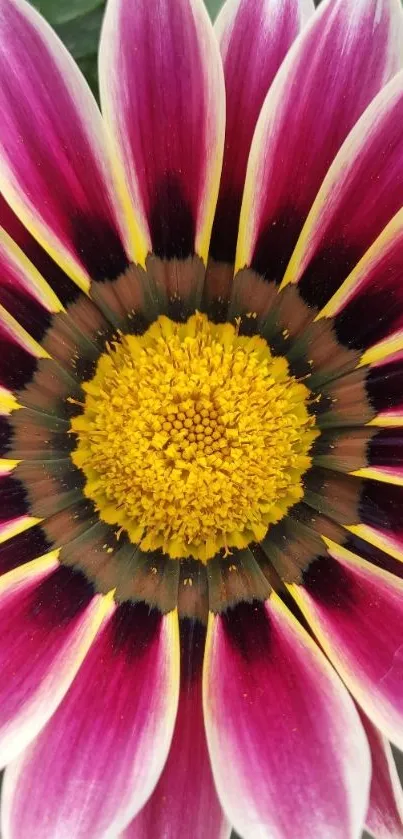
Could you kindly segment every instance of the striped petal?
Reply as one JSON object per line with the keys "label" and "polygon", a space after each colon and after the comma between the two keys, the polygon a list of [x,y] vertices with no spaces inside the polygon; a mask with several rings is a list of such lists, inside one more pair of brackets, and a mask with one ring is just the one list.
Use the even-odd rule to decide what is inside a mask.
{"label": "striped petal", "polygon": [[82,288],[87,289],[90,279],[114,278],[125,269],[127,261],[120,237],[103,144],[103,124],[93,96],[71,57],[48,25],[30,5],[22,0],[2,0],[0,7],[0,107],[2,114],[0,130],[0,187],[6,199],[26,226],[57,262]]}
{"label": "striped petal", "polygon": [[403,17],[399,2],[392,0],[338,0],[323,3],[287,56],[266,100],[256,129],[249,161],[241,215],[236,262],[237,269],[250,265],[269,279],[281,280],[304,222],[328,168],[346,137],[371,100],[402,66],[403,46]]}
{"label": "striped petal", "polygon": [[103,110],[113,142],[112,154],[118,187],[131,219],[130,242],[132,256],[142,263],[151,249],[159,256],[185,258],[196,253],[206,260],[221,170],[225,117],[225,94],[222,67],[217,43],[203,1],[199,0],[111,0],[107,7],[100,49],[100,85]]}
{"label": "striped petal", "polygon": [[167,761],[157,786],[148,802],[122,835],[120,839],[149,839],[153,836],[168,839],[223,839],[230,836],[231,829],[226,822],[217,797],[212,776],[205,735],[202,710],[201,681],[205,633],[205,628],[201,623],[185,618],[181,623],[181,685],[178,711],[173,739]]}
{"label": "striped petal", "polygon": [[204,702],[207,737],[216,785],[225,810],[231,822],[244,839],[317,839],[356,838],[364,822],[370,775],[368,748],[356,711],[349,696],[319,650],[275,594],[266,604],[240,604],[226,614],[210,617],[204,678]]}
{"label": "striped petal", "polygon": [[77,285],[69,278],[29,232],[16,215],[4,198],[0,194],[0,225],[49,284],[63,305],[75,298],[79,292]]}
{"label": "striped petal", "polygon": [[0,621],[1,627],[0,668],[0,763],[3,768],[33,739],[49,719],[66,692],[92,642],[106,607],[104,598],[93,596],[94,592],[83,576],[59,565],[56,554],[52,553],[3,576],[0,582]]}
{"label": "striped petal", "polygon": [[210,248],[210,256],[215,260],[234,264],[240,211],[248,158],[254,131],[265,97],[284,58],[296,36],[314,11],[313,0],[227,0],[215,22],[215,30],[219,41],[224,68],[227,112],[223,168]]}
{"label": "striped petal", "polygon": [[401,748],[403,744],[403,694],[401,689],[403,678],[403,581],[386,571],[374,567],[364,560],[325,538],[329,555],[320,557],[310,565],[303,575],[303,585],[290,585],[290,590],[324,650],[340,674],[348,688],[367,715],[385,736]]}
{"label": "striped petal", "polygon": [[403,205],[403,179],[402,175],[403,139],[397,127],[403,118],[403,73],[399,74],[380,92],[354,127],[331,166],[313,204],[284,277],[284,283],[296,281],[303,299],[312,306],[322,308],[337,291],[339,287]]}
{"label": "striped petal", "polygon": [[171,740],[177,706],[179,677],[177,618],[175,612],[165,617],[142,604],[125,603],[106,620],[67,695],[45,729],[24,754],[7,768],[4,783],[2,825],[5,839],[56,839],[83,839],[115,836],[144,804],[156,783],[165,761]]}
{"label": "striped petal", "polygon": [[403,835],[403,794],[395,763],[389,743],[372,724],[362,712],[361,718],[371,751],[372,773],[369,808],[366,819],[366,827],[376,839],[400,839]]}
{"label": "striped petal", "polygon": [[364,361],[374,360],[377,345],[381,345],[382,353],[387,354],[386,350],[389,346],[389,353],[396,349],[403,347],[403,294],[401,288],[401,279],[403,267],[403,211],[400,210],[392,219],[321,312],[319,317],[332,317],[338,341],[352,349],[364,352],[372,347],[372,352],[364,354]]}

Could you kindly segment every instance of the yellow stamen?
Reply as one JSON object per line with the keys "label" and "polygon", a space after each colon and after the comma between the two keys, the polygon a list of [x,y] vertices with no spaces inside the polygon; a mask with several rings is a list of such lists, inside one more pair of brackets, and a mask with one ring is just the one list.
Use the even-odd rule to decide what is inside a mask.
{"label": "yellow stamen", "polygon": [[220,549],[241,548],[264,537],[270,524],[279,520],[289,507],[302,498],[301,477],[310,464],[309,449],[318,433],[307,407],[308,389],[289,375],[286,359],[272,356],[263,338],[239,336],[238,326],[213,324],[199,312],[182,325],[161,316],[142,336],[125,336],[108,349],[99,360],[94,378],[83,386],[86,393],[84,412],[70,422],[78,439],[73,461],[86,475],[85,494],[94,501],[103,520],[127,531],[129,538],[144,550],[161,549],[173,558],[193,556],[205,562]]}

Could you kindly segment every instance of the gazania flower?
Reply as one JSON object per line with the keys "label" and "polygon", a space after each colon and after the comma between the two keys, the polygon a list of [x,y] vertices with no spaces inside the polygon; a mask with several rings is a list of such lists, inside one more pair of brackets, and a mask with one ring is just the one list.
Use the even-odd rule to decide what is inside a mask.
{"label": "gazania flower", "polygon": [[388,741],[403,747],[403,71],[403,15],[398,0],[325,0],[316,13],[310,0],[228,0],[213,30],[201,0],[109,0],[100,49],[101,117],[87,85],[51,29],[24,0],[0,0],[0,165],[1,439],[0,758],[5,770],[2,805],[2,839],[224,839],[234,828],[243,839],[358,839],[365,823],[378,839],[403,837],[401,796]]}

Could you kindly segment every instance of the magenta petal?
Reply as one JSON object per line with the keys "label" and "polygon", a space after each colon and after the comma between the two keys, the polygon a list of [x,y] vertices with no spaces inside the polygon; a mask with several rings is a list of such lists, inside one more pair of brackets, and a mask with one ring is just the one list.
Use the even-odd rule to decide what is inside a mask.
{"label": "magenta petal", "polygon": [[399,3],[393,0],[336,0],[323,3],[289,52],[268,94],[256,129],[249,161],[240,225],[236,265],[241,268],[248,263],[272,280],[281,280],[305,220],[327,170],[346,137],[371,100],[403,65],[403,14]]}
{"label": "magenta petal", "polygon": [[403,580],[373,565],[327,539],[329,554],[314,561],[304,574],[303,584],[289,587],[324,650],[340,674],[348,688],[367,715],[386,737],[401,748],[403,744]]}
{"label": "magenta petal", "polygon": [[45,724],[63,697],[80,665],[96,632],[104,609],[102,597],[93,597],[93,589],[81,575],[59,565],[53,553],[2,576],[0,583],[0,765],[4,767],[12,759],[31,741]]}
{"label": "magenta petal", "polygon": [[204,728],[202,708],[201,683],[205,630],[201,624],[186,619],[181,622],[181,683],[179,704],[173,739],[167,761],[160,779],[150,799],[121,837],[121,839],[150,839],[157,836],[166,839],[221,839],[229,836],[231,829],[225,819],[217,797],[211,770]]}
{"label": "magenta petal", "polygon": [[314,10],[313,0],[230,0],[226,1],[215,23],[215,31],[219,40],[224,69],[226,92],[226,126],[223,168],[209,254],[216,260],[234,262],[242,197],[248,157],[255,127],[267,92],[291,44]]}
{"label": "magenta petal", "polygon": [[0,127],[0,186],[7,200],[27,227],[63,268],[83,287],[88,287],[88,278],[99,279],[117,276],[125,267],[126,259],[119,232],[103,140],[104,128],[94,98],[74,62],[50,27],[30,5],[22,0],[2,0],[0,11],[0,108],[2,116]]}
{"label": "magenta petal", "polygon": [[42,733],[25,753],[7,768],[4,785],[2,828],[7,839],[84,839],[116,836],[143,805],[151,793],[165,762],[171,740],[177,705],[179,681],[177,619],[175,612],[164,617],[143,604],[126,604],[119,607],[104,625],[97,637],[66,697]]}
{"label": "magenta petal", "polygon": [[[386,259],[396,258],[397,244],[394,254],[393,241],[399,237],[399,215],[403,202],[403,179],[402,175],[403,139],[398,127],[403,119],[403,73],[399,73],[374,99],[351,131],[329,169],[312,206],[284,278],[284,282],[298,282],[300,291],[304,299],[317,308],[322,308],[338,290],[342,283],[355,268],[354,274],[358,276],[361,266],[356,266],[372,245],[374,247],[363,263],[380,257],[379,247],[383,249],[390,235],[393,249]],[[371,321],[372,310],[366,314]],[[391,222],[389,231],[383,229]]]}
{"label": "magenta petal", "polygon": [[400,839],[403,835],[403,794],[395,763],[389,743],[361,711],[361,718],[371,751],[372,769],[372,775],[369,807],[366,819],[366,827],[376,839]]}
{"label": "magenta petal", "polygon": [[367,807],[370,772],[368,746],[354,705],[346,690],[318,648],[275,594],[266,604],[241,604],[223,615],[210,618],[204,677],[204,706],[208,744],[217,788],[229,820],[244,839],[356,839],[363,824]]}
{"label": "magenta petal", "polygon": [[224,81],[218,46],[203,0],[112,0],[107,8],[100,49],[100,82],[102,106],[114,144],[114,162],[120,190],[132,216],[130,232],[134,254],[141,262],[149,249],[163,257],[187,257],[195,251],[206,260],[219,182],[224,137],[225,105]]}

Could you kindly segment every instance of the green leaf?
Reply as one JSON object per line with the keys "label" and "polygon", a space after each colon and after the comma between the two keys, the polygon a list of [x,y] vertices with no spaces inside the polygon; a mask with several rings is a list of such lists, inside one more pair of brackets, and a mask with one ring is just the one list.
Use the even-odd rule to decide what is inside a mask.
{"label": "green leaf", "polygon": [[83,15],[93,10],[102,5],[102,0],[31,0],[33,3],[48,21],[53,25],[61,24],[70,21],[75,21]]}
{"label": "green leaf", "polygon": [[62,40],[76,60],[81,59],[87,56],[96,56],[98,45],[101,26],[104,13],[104,4],[90,12],[75,19],[56,26],[55,29]]}
{"label": "green leaf", "polygon": [[205,0],[205,2],[211,18],[214,20],[216,17],[223,4],[224,0]]}

